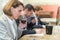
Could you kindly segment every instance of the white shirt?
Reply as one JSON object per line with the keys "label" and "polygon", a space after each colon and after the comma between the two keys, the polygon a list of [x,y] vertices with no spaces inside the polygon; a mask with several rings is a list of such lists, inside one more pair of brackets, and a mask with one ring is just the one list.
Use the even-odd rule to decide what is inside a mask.
{"label": "white shirt", "polygon": [[14,18],[13,20],[11,19],[7,16],[6,16],[8,20],[11,27],[10,27],[13,33],[14,37],[15,39],[16,37],[16,33],[13,23],[14,25]]}

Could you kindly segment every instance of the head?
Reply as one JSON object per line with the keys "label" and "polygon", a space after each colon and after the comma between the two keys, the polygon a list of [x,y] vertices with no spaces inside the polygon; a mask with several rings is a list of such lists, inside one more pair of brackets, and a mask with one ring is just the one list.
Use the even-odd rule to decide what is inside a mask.
{"label": "head", "polygon": [[30,4],[27,4],[27,6],[26,4],[24,8],[25,14],[27,17],[32,15],[33,11],[34,11],[34,7]]}
{"label": "head", "polygon": [[22,11],[24,6],[23,5],[20,1],[12,0],[6,4],[3,10],[3,11],[6,15],[15,19],[18,19],[20,16],[21,11]]}
{"label": "head", "polygon": [[40,13],[40,11],[43,9],[41,7],[37,6],[35,8],[35,13],[38,17]]}

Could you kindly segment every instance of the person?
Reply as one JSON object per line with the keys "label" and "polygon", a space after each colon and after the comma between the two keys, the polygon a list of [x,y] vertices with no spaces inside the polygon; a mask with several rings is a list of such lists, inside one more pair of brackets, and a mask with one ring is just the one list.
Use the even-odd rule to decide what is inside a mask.
{"label": "person", "polygon": [[23,9],[23,5],[20,1],[16,0],[11,0],[4,6],[3,11],[4,13],[3,14],[0,18],[0,40],[18,40],[18,38],[22,35],[22,31],[19,26],[18,28],[15,21],[15,19],[18,19],[20,17],[21,9]]}
{"label": "person", "polygon": [[26,4],[28,5],[25,5],[24,10],[25,15],[27,18],[27,28],[28,30],[32,30],[33,29],[32,25],[33,26],[35,22],[34,19],[31,18],[32,15],[34,11],[34,7],[30,4]]}
{"label": "person", "polygon": [[[24,12],[26,16],[28,21],[27,24],[27,29],[30,30],[34,29],[35,27],[33,26],[37,25],[38,27],[39,24],[43,24],[40,20],[40,19],[36,17],[35,12],[34,14],[35,10],[34,8],[31,4],[27,4],[24,8]],[[42,25],[39,26],[42,28]]]}
{"label": "person", "polygon": [[[32,29],[33,27],[31,26],[35,24],[30,22],[34,22],[32,21],[30,16],[33,14],[34,10],[33,6],[30,4],[26,4],[28,5],[25,5],[23,12],[22,10],[22,15],[26,15],[25,16],[27,20],[27,25],[26,29],[22,32],[22,36],[28,34],[36,34],[40,33],[40,30],[36,31],[38,30],[34,30]],[[22,19],[23,19],[23,18],[22,17]],[[34,19],[33,18],[33,20],[34,20]],[[23,27],[23,29],[24,29],[24,28]]]}
{"label": "person", "polygon": [[37,6],[33,9],[35,9],[35,13],[36,17],[38,20],[38,26],[39,24],[42,25],[46,25],[48,23],[41,21],[39,15],[40,17],[40,11],[43,10],[41,7]]}

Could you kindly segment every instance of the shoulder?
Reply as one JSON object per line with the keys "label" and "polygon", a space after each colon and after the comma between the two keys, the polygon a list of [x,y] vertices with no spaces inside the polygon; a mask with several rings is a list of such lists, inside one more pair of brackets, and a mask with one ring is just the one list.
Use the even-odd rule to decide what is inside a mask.
{"label": "shoulder", "polygon": [[4,24],[5,25],[8,21],[4,14],[0,17],[0,24]]}

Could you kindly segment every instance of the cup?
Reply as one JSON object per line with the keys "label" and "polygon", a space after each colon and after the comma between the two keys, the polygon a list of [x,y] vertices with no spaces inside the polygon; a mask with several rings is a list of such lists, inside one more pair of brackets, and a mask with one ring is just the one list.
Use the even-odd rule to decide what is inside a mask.
{"label": "cup", "polygon": [[52,35],[53,27],[54,26],[46,26],[46,34]]}

